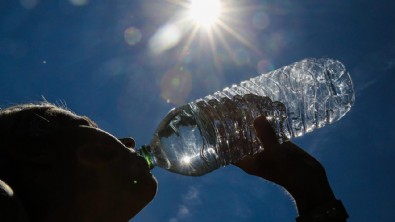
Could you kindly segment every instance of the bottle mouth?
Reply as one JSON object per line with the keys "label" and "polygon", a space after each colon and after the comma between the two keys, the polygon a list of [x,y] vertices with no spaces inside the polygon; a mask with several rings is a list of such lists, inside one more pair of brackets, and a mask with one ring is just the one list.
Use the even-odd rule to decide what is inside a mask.
{"label": "bottle mouth", "polygon": [[155,161],[151,151],[151,147],[148,145],[144,145],[139,149],[137,150],[137,154],[144,158],[146,161],[150,169],[150,170],[154,168],[156,164],[155,165]]}

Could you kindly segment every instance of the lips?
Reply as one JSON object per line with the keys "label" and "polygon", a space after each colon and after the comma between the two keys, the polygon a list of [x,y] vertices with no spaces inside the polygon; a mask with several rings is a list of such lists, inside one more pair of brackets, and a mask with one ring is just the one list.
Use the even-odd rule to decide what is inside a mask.
{"label": "lips", "polygon": [[148,164],[144,158],[138,155],[137,157],[138,159],[139,164],[142,168],[146,169],[147,172],[151,172],[150,171]]}
{"label": "lips", "polygon": [[144,158],[136,154],[134,154],[133,162],[132,167],[132,172],[136,172],[137,177],[139,178],[143,177],[150,176],[152,175],[149,168],[148,164]]}

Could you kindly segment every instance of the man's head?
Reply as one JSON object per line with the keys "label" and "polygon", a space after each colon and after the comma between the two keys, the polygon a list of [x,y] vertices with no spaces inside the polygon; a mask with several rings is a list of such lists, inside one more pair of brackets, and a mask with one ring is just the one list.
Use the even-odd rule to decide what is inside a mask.
{"label": "man's head", "polygon": [[142,209],[154,197],[156,190],[156,182],[150,173],[144,159],[138,156],[131,147],[125,147],[135,142],[130,139],[119,140],[98,128],[96,124],[88,118],[79,116],[67,110],[47,103],[14,106],[0,111],[0,179],[8,183],[20,199],[30,217],[45,220],[59,221],[63,220],[74,221],[79,217],[84,220],[107,221],[127,221]]}

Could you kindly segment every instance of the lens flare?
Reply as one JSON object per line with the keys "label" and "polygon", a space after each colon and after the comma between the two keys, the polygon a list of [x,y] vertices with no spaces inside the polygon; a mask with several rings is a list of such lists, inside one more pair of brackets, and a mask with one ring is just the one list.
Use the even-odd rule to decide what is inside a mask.
{"label": "lens flare", "polygon": [[262,30],[266,29],[269,25],[270,23],[270,19],[268,15],[266,13],[262,12],[258,12],[256,13],[255,13],[252,19],[253,24],[254,28],[259,29],[257,30]]}
{"label": "lens flare", "polygon": [[83,6],[88,4],[89,2],[89,0],[69,0],[72,5],[77,6]]}
{"label": "lens flare", "polygon": [[236,65],[240,66],[248,64],[250,61],[251,60],[249,52],[245,49],[243,48],[239,48],[235,50],[233,54],[234,62],[235,60]]}
{"label": "lens flare", "polygon": [[270,71],[274,69],[274,65],[267,59],[261,59],[257,64],[257,72],[260,74],[262,74]]}
{"label": "lens flare", "polygon": [[142,35],[139,29],[132,27],[128,27],[124,32],[124,38],[126,43],[132,46],[135,45],[141,41],[142,37]]}
{"label": "lens flare", "polygon": [[174,67],[174,68],[166,72],[162,79],[161,84],[161,97],[169,103],[180,105],[183,104],[191,91],[192,87],[192,76],[189,71],[182,67]]}
{"label": "lens flare", "polygon": [[157,55],[162,53],[172,48],[177,45],[181,38],[182,34],[180,30],[177,25],[173,24],[167,24],[158,29],[158,30],[150,40],[149,43],[149,47],[152,53],[157,54]]}

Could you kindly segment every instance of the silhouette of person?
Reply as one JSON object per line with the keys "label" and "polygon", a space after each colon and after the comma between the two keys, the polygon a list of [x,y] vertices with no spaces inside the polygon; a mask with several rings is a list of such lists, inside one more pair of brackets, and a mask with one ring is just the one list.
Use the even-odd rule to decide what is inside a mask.
{"label": "silhouette of person", "polygon": [[[44,102],[37,104],[23,104],[0,110],[0,221],[38,221],[42,222],[57,221],[70,221],[121,222],[130,220],[154,198],[157,188],[157,181],[151,173],[145,160],[134,152],[135,141],[131,138],[119,139],[102,130],[88,117],[77,115],[66,109]],[[264,117],[259,117],[254,123],[258,138],[262,141],[264,148],[262,152],[245,158],[235,164],[247,173],[269,180],[285,188],[295,200],[299,215],[296,221],[346,221],[347,215],[340,201],[336,200],[328,182],[324,169],[318,161],[291,142],[279,144],[272,129]]]}

